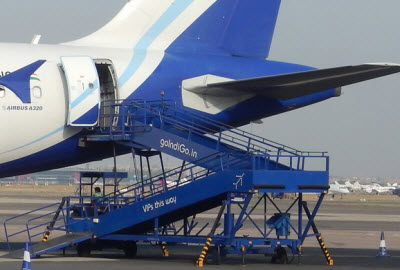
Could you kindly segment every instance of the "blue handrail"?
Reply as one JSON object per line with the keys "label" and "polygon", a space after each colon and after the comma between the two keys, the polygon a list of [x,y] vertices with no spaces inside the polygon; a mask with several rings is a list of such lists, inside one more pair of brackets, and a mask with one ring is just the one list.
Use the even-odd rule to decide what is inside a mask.
{"label": "blue handrail", "polygon": [[[110,120],[108,126],[103,127],[102,131],[112,136],[119,135],[125,136],[139,127],[130,125],[130,120],[137,120],[143,123],[142,129],[146,129],[145,126],[151,124],[155,119],[159,119],[159,123],[164,124],[168,123],[175,126],[186,130],[188,134],[195,133],[199,135],[205,135],[217,140],[217,150],[221,142],[232,144],[240,150],[245,150],[256,153],[266,153],[277,151],[283,151],[286,153],[294,155],[321,156],[326,156],[326,152],[300,151],[239,129],[237,129],[195,113],[176,108],[173,103],[169,103],[165,101],[148,101],[136,100],[120,101],[108,101],[102,104],[105,107],[109,107],[109,113],[102,113],[101,118],[120,119],[116,122]],[[180,115],[185,115],[185,117],[180,117]]]}
{"label": "blue handrail", "polygon": [[[4,226],[7,244],[8,250],[11,251],[10,238],[21,234],[26,233],[30,244],[33,238],[39,235],[43,235],[47,230],[56,230],[67,231],[69,226],[81,221],[79,220],[72,220],[65,218],[65,214],[67,211],[67,216],[69,215],[69,211],[71,211],[74,207],[79,206],[85,207],[87,206],[83,203],[70,204],[71,199],[79,199],[83,197],[67,197],[69,198],[64,198],[67,202],[67,206],[57,210],[49,212],[33,218],[29,219],[25,224],[25,229],[11,234],[8,233],[7,224],[9,221],[17,219],[31,214],[36,213],[45,209],[57,206],[58,207],[62,203],[55,203],[33,210],[27,212],[10,218],[6,219],[3,225]],[[57,212],[61,212],[64,216],[55,220],[51,220],[38,224],[33,225],[35,226],[30,226],[33,221],[42,219],[46,217],[55,215]],[[60,226],[49,228],[49,224],[60,221],[61,220],[64,222]],[[32,234],[32,231],[42,227],[44,229],[38,233]],[[88,219],[87,215],[85,219]]]}

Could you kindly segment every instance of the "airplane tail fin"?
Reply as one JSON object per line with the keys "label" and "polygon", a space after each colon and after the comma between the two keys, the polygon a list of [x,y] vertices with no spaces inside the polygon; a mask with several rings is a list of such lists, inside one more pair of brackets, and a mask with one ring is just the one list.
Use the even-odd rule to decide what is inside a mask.
{"label": "airplane tail fin", "polygon": [[269,52],[281,0],[175,0],[171,1],[159,0],[130,0],[113,20],[96,32],[86,37],[65,44],[69,45],[145,49],[152,48],[178,50],[192,50],[198,52],[223,52],[238,56],[261,58],[266,58]]}
{"label": "airplane tail fin", "polygon": [[203,49],[207,50],[219,49],[232,55],[264,59],[268,57],[280,6],[280,0],[218,0],[197,20],[183,33],[176,43],[181,48],[187,48],[192,45],[193,50]]}

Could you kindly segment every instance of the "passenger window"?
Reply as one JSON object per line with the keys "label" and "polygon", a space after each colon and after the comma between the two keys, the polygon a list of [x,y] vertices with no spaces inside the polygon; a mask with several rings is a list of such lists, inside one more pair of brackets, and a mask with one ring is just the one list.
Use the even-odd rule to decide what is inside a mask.
{"label": "passenger window", "polygon": [[0,98],[4,98],[5,96],[5,89],[2,87],[0,87]]}
{"label": "passenger window", "polygon": [[32,88],[32,93],[33,97],[37,98],[41,98],[42,96],[42,89],[38,86],[36,86]]}

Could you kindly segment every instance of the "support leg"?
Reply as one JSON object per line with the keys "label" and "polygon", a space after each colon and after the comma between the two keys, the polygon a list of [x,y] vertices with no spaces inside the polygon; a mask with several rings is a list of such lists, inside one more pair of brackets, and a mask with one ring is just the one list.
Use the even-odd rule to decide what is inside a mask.
{"label": "support leg", "polygon": [[217,217],[211,230],[207,237],[206,242],[202,250],[198,260],[196,261],[196,265],[199,267],[203,267],[206,256],[211,244],[212,240],[212,236],[214,235],[219,223],[223,213],[225,209],[225,202],[224,202],[221,207]]}
{"label": "support leg", "polygon": [[[298,238],[300,241],[302,229],[302,219],[303,215],[302,214],[303,200],[302,193],[299,193],[298,198],[298,229],[299,235],[298,233]],[[302,248],[302,244],[301,244],[297,246],[298,254],[298,264],[301,264]]]}
{"label": "support leg", "polygon": [[[117,181],[117,166],[116,153],[115,144],[113,144],[113,161],[114,165],[113,169],[114,175],[114,198],[116,197],[117,189],[118,182]],[[104,189],[103,191],[103,195],[105,193]]]}
{"label": "support leg", "polygon": [[307,202],[303,202],[303,204],[304,210],[307,216],[311,221],[311,225],[311,226],[323,253],[326,259],[328,265],[333,265],[333,260],[331,257],[329,252],[326,247],[323,239],[317,228],[313,219],[311,220],[312,217],[312,216],[307,205]]}
{"label": "support leg", "polygon": [[161,249],[162,249],[163,257],[169,257],[169,253],[167,249],[166,244],[162,243],[160,243]]}

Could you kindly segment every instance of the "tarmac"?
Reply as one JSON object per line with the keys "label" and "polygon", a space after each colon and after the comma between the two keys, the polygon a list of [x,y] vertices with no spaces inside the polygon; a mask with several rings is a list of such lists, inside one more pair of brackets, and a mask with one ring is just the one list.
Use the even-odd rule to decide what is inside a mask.
{"label": "tarmac", "polygon": [[[246,255],[243,266],[241,256],[229,255],[224,259],[222,265],[206,264],[203,268],[212,269],[259,269],[269,267],[277,269],[321,269],[325,267],[332,269],[399,269],[400,265],[400,197],[385,195],[375,196],[367,195],[352,195],[341,198],[337,196],[333,199],[327,196],[316,219],[316,223],[334,260],[334,266],[327,266],[323,255],[314,237],[310,237],[305,241],[300,265],[297,257],[288,256],[293,262],[288,265],[270,265],[270,257],[259,255]],[[60,250],[31,261],[32,269],[69,269],[80,270],[92,268],[97,270],[108,269],[181,269],[196,268],[195,262],[203,246],[197,245],[180,245],[168,246],[170,257],[163,257],[160,247],[142,243],[138,247],[137,259],[126,259],[120,250],[112,250],[94,251],[90,258],[77,257],[75,250],[68,250],[64,256]],[[0,188],[0,222],[3,223],[6,218],[59,201],[56,193],[24,192],[14,192],[5,191]],[[21,269],[22,260],[0,258],[0,270]],[[386,243],[390,258],[377,258],[381,230],[385,232]],[[197,216],[197,221],[201,224],[212,221],[215,213],[219,210],[215,209]],[[7,253],[4,231],[0,231],[0,256]],[[257,223],[263,223],[263,216],[261,211],[256,208],[254,218]],[[251,234],[256,233],[250,225],[245,225],[240,234]],[[279,200],[274,201],[284,208],[290,206],[291,200]],[[23,247],[22,239],[14,239],[14,248]],[[16,222],[10,225],[18,228],[22,227],[24,223]],[[310,206],[316,200],[310,197]],[[296,216],[292,214],[292,220],[296,220]],[[274,211],[272,207],[269,212]]]}

